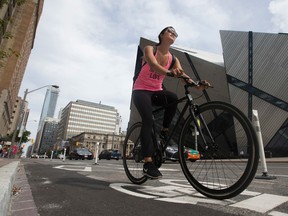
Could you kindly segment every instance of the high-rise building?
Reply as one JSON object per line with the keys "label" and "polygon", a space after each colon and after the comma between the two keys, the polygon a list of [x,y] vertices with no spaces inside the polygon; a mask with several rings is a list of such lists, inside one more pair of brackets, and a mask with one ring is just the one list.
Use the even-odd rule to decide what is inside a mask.
{"label": "high-rise building", "polygon": [[[17,106],[21,105],[21,103],[17,103],[19,90],[24,74],[34,41],[37,27],[40,16],[41,16],[44,0],[40,0],[36,1],[32,0],[27,0],[20,4],[19,1],[13,0],[6,1],[0,1],[0,18],[1,22],[0,37],[0,50],[1,54],[0,61],[0,136],[6,136],[15,130],[17,119]],[[11,37],[6,37],[10,35]]]}
{"label": "high-rise building", "polygon": [[40,142],[39,150],[39,154],[43,154],[46,152],[47,155],[48,151],[52,151],[54,147],[54,145],[56,141],[56,134],[58,126],[59,120],[60,119],[54,118],[46,117],[44,121],[43,127],[42,134]]}
{"label": "high-rise building", "polygon": [[76,102],[71,102],[63,109],[60,122],[59,123],[57,135],[58,147],[65,141],[70,138],[76,135],[80,134],[84,132],[91,133],[100,133],[119,134],[121,130],[120,124],[121,122],[121,117],[118,112],[114,107],[98,103],[89,102],[81,100],[77,100]]}
{"label": "high-rise building", "polygon": [[54,115],[57,103],[58,96],[60,91],[58,86],[49,86],[47,89],[46,94],[42,108],[41,114],[38,126],[36,138],[35,143],[34,151],[38,152],[41,144],[41,142],[43,131],[45,120],[47,117],[52,118],[54,117]]}

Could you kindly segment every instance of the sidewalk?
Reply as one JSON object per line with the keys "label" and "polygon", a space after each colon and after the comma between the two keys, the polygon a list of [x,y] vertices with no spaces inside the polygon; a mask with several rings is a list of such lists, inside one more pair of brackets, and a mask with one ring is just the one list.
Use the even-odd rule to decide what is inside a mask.
{"label": "sidewalk", "polygon": [[6,159],[0,158],[0,216],[39,216],[37,210],[27,178],[23,164],[21,164],[21,159]]}

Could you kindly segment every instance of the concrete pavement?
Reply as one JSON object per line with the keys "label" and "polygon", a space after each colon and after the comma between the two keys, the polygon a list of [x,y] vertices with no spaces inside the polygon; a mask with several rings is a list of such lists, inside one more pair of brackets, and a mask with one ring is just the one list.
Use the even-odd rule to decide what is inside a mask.
{"label": "concrete pavement", "polygon": [[[24,166],[21,162],[21,159],[12,159],[0,158],[0,216],[38,216],[37,208],[35,204],[29,184],[27,178],[25,171]],[[266,158],[266,163],[288,163],[288,157],[283,157],[281,158]],[[259,161],[259,167],[261,164]],[[40,158],[36,160],[41,160]]]}
{"label": "concrete pavement", "polygon": [[37,208],[34,201],[30,187],[28,182],[23,164],[21,164],[21,160],[10,159],[6,159],[0,158],[0,216],[38,216]]}

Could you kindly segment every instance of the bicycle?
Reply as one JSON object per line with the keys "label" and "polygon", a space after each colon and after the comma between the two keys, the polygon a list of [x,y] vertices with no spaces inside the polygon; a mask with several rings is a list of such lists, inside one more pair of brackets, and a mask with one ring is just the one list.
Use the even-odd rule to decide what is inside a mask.
{"label": "bicycle", "polygon": [[[201,105],[197,105],[194,101],[188,89],[202,83],[188,83],[187,78],[180,76],[180,78],[186,81],[184,85],[185,93],[184,97],[178,99],[177,104],[186,102],[175,124],[172,129],[167,141],[159,140],[157,134],[155,123],[155,114],[165,109],[161,107],[153,111],[154,122],[151,134],[155,150],[153,161],[159,169],[162,164],[165,151],[175,134],[176,129],[181,128],[178,144],[179,161],[183,172],[189,183],[200,193],[210,198],[219,199],[227,199],[236,196],[245,190],[254,178],[258,166],[259,154],[258,140],[254,129],[249,119],[236,107],[228,103],[219,101],[207,102]],[[141,154],[141,142],[140,140],[141,122],[137,122],[130,127],[127,132],[123,147],[123,163],[126,175],[132,183],[141,185],[149,178],[142,174],[143,158]],[[197,159],[190,159],[186,156],[191,152],[197,150],[201,158]],[[188,116],[185,118],[183,126],[181,122],[184,117],[187,110],[189,111]]]}

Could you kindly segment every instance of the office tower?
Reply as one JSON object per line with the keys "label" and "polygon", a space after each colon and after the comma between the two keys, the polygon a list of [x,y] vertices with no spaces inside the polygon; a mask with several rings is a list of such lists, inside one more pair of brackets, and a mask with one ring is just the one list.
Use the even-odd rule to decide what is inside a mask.
{"label": "office tower", "polygon": [[55,118],[46,117],[44,121],[42,133],[39,149],[39,154],[43,155],[44,153],[48,154],[48,152],[53,150],[54,145],[56,141],[56,134],[58,126],[59,119]]}
{"label": "office tower", "polygon": [[118,112],[114,107],[106,105],[100,103],[96,103],[79,100],[75,102],[71,102],[63,109],[60,122],[59,123],[57,135],[57,142],[59,142],[58,147],[64,141],[76,135],[80,134],[84,132],[94,133],[111,134],[119,134],[121,129],[120,125],[121,121],[121,117]]}
{"label": "office tower", "polygon": [[39,121],[36,138],[34,150],[34,152],[38,152],[39,148],[40,144],[41,145],[40,141],[41,141],[44,124],[46,118],[48,117],[53,118],[54,116],[55,111],[58,97],[60,91],[58,86],[49,86],[47,89],[46,94],[42,108],[41,115]]}

